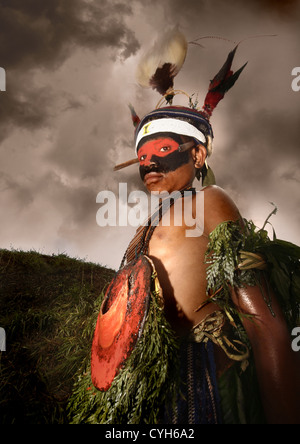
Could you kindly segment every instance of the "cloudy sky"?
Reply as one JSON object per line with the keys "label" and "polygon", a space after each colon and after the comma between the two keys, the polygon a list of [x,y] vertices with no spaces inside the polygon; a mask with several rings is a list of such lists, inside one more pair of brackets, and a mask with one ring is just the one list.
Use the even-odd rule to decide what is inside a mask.
{"label": "cloudy sky", "polygon": [[135,81],[135,68],[142,54],[163,30],[178,25],[189,41],[202,36],[220,36],[231,41],[216,39],[201,40],[202,47],[190,44],[185,65],[175,80],[175,87],[204,100],[209,81],[221,66],[234,43],[253,35],[276,35],[276,37],[251,38],[241,44],[236,55],[234,69],[249,61],[247,67],[235,86],[217,108],[212,119],[215,134],[214,153],[210,161],[219,185],[229,192],[245,217],[252,218],[260,227],[272,209],[270,202],[277,204],[278,214],[272,219],[278,237],[300,244],[300,198],[299,194],[300,172],[299,148],[300,130],[300,93],[291,89],[293,67],[299,66],[300,16],[299,0],[250,0],[246,2],[234,0],[153,0],[149,2],[136,0],[0,0],[0,66],[6,70],[6,91],[0,92],[0,247],[39,251],[48,254],[62,253],[117,268],[135,228],[128,227],[102,228],[96,224],[97,194],[104,190],[118,191],[119,182],[128,183],[128,192],[141,187],[137,167],[133,166],[118,173],[111,172],[114,164],[133,158],[133,130],[127,103],[132,103],[140,117],[152,110],[160,99],[158,93],[140,88]]}

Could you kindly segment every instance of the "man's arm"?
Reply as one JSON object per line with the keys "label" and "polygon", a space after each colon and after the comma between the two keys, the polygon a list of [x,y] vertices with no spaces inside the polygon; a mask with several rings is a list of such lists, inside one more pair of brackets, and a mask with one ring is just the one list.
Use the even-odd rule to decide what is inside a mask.
{"label": "man's arm", "polygon": [[[300,358],[299,353],[294,352],[291,347],[291,337],[289,332],[283,315],[274,295],[271,296],[272,311],[276,314],[274,317],[264,299],[259,287],[247,287],[233,291],[232,298],[234,303],[241,312],[253,315],[253,319],[244,318],[243,323],[251,344],[254,356],[256,370],[259,383],[261,396],[267,421],[272,424],[296,424],[300,423]],[[267,291],[267,287],[263,290]]]}
{"label": "man's arm", "polygon": [[[251,320],[244,318],[244,326],[252,346],[263,405],[265,410],[266,417],[269,423],[300,423],[300,354],[293,351],[291,347],[291,338],[283,315],[274,294],[271,295],[273,316],[263,297],[260,287],[249,287],[232,291],[232,298],[234,303],[241,312],[250,314],[255,317]],[[205,189],[205,230],[208,235],[222,222],[232,220],[237,220],[241,217],[235,205],[225,192],[217,187],[213,186]]]}

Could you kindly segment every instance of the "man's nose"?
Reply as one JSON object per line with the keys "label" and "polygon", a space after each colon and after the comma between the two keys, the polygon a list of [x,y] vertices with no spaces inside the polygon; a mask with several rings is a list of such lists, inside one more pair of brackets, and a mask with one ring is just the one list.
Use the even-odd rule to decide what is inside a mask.
{"label": "man's nose", "polygon": [[154,157],[149,158],[147,157],[144,162],[144,166],[150,167],[152,166],[156,166],[157,164],[157,162],[152,158]]}

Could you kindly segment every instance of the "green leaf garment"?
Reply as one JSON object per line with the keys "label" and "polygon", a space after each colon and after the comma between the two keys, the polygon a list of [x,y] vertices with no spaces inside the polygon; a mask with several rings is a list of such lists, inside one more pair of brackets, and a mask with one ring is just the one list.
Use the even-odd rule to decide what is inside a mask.
{"label": "green leaf garment", "polygon": [[[92,386],[89,363],[83,363],[84,368],[77,378],[72,395],[69,401],[69,419],[71,423],[134,424],[180,423],[177,413],[180,399],[184,400],[184,390],[180,384],[181,375],[180,370],[191,356],[196,363],[194,367],[199,373],[194,373],[194,379],[201,379],[201,373],[207,374],[206,368],[211,369],[211,374],[215,374],[212,356],[212,343],[220,345],[232,359],[232,365],[216,382],[213,378],[206,378],[207,391],[214,392],[210,408],[212,412],[205,411],[206,417],[217,416],[215,423],[242,424],[256,424],[265,422],[258,389],[251,347],[241,321],[241,314],[237,312],[231,301],[231,287],[242,287],[246,285],[260,285],[262,276],[266,275],[270,286],[277,296],[290,330],[299,324],[300,290],[300,248],[293,244],[276,238],[270,239],[265,228],[269,217],[262,229],[258,229],[252,221],[245,220],[236,222],[230,221],[222,223],[211,233],[206,255],[207,271],[207,290],[208,300],[217,303],[221,314],[230,320],[231,328],[230,338],[217,329],[217,334],[211,333],[208,325],[196,327],[191,335],[199,338],[180,342],[165,318],[163,305],[157,289],[157,277],[154,269],[152,278],[153,284],[148,314],[143,331],[134,350],[119,373],[115,378],[109,390],[105,392],[98,391]],[[261,294],[272,313],[272,302],[268,293]],[[193,415],[188,414],[187,423],[203,422]],[[199,399],[205,404],[209,395],[207,393]],[[198,415],[202,416],[200,404],[198,408]],[[182,354],[183,349],[187,354],[187,360]],[[206,359],[205,366],[198,362]]]}

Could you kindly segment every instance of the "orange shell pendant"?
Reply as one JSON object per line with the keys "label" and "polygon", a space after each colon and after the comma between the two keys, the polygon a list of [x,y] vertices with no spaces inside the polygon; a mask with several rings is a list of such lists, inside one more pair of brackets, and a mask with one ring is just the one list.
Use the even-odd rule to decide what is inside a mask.
{"label": "orange shell pendant", "polygon": [[92,345],[91,358],[91,374],[93,385],[98,389],[102,391],[108,390],[116,376],[133,350],[142,331],[148,309],[151,289],[151,285],[152,267],[146,257],[142,255],[124,267],[115,275],[106,292],[97,321]]}

